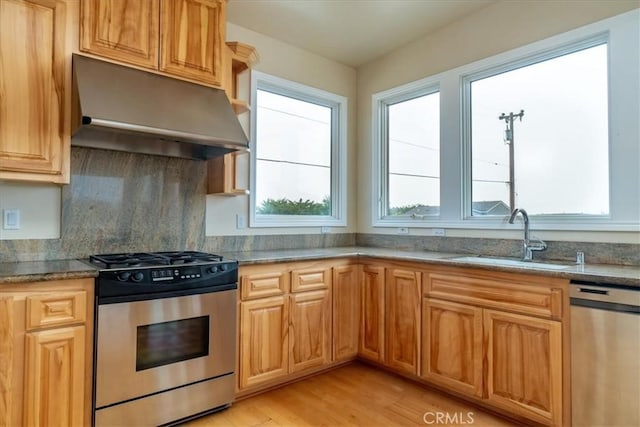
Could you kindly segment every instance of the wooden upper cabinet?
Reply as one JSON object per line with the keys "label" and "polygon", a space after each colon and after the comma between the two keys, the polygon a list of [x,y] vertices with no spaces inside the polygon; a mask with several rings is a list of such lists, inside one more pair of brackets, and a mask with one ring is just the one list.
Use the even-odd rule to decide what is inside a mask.
{"label": "wooden upper cabinet", "polygon": [[66,51],[67,36],[66,3],[62,0],[30,0],[20,1],[0,0],[0,179],[8,179],[68,183],[69,175],[70,126],[69,122],[70,100],[68,86],[70,79],[70,57]]}
{"label": "wooden upper cabinet", "polygon": [[222,76],[222,49],[225,37],[225,0],[161,0],[161,30],[160,34],[161,42],[160,70],[175,75],[204,82],[212,85],[221,86]]}
{"label": "wooden upper cabinet", "polygon": [[226,34],[226,0],[140,0],[136,1],[116,0],[82,0],[81,4],[80,35],[80,47],[81,51],[120,62],[137,66],[208,85],[221,87],[223,82],[223,50]]}
{"label": "wooden upper cabinet", "polygon": [[80,45],[82,51],[123,62],[154,70],[158,70],[158,45],[160,32],[159,21],[159,5],[158,0],[139,0],[135,1],[115,0],[82,0],[81,5]]}

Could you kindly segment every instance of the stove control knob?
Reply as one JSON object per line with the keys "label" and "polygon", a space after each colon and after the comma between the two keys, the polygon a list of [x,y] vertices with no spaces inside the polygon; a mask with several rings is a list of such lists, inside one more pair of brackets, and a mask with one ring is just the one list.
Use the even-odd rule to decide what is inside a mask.
{"label": "stove control knob", "polygon": [[144,276],[142,272],[134,272],[131,277],[132,281],[136,282],[140,282],[143,280]]}
{"label": "stove control knob", "polygon": [[129,272],[125,271],[117,273],[117,276],[116,276],[119,281],[126,281],[129,279],[131,274]]}
{"label": "stove control knob", "polygon": [[211,267],[208,270],[209,273],[214,274],[220,271],[219,268],[219,266],[215,265]]}
{"label": "stove control knob", "polygon": [[226,264],[221,264],[220,266],[220,270],[223,271],[227,271],[228,269],[228,265]]}

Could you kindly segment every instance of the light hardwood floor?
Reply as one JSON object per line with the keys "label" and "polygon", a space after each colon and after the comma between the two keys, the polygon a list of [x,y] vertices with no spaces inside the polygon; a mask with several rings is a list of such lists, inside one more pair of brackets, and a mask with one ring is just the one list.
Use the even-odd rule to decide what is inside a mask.
{"label": "light hardwood floor", "polygon": [[230,426],[236,427],[259,426],[364,426],[419,426],[470,425],[476,427],[496,427],[517,425],[470,405],[397,376],[360,363],[354,363],[339,368],[263,394],[234,403],[230,409],[190,422],[184,426],[193,427]]}

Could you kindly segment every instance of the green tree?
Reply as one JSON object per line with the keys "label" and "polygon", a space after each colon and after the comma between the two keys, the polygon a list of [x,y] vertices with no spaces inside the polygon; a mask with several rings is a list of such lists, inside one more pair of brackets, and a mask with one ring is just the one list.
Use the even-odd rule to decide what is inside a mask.
{"label": "green tree", "polygon": [[328,196],[323,199],[322,203],[309,200],[303,200],[301,197],[298,201],[285,198],[277,199],[272,199],[270,198],[263,201],[256,211],[258,214],[271,215],[329,215],[331,210],[330,200]]}
{"label": "green tree", "polygon": [[408,205],[396,207],[390,207],[389,212],[390,215],[402,215],[414,209],[425,206],[421,204],[414,204],[412,205]]}

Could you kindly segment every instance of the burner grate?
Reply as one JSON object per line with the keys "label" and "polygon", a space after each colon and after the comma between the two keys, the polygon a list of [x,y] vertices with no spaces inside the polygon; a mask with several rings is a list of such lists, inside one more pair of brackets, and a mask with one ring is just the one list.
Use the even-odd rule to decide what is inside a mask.
{"label": "burner grate", "polygon": [[192,251],[181,251],[177,252],[157,252],[156,254],[160,256],[165,257],[169,259],[169,263],[173,265],[182,264],[188,264],[198,262],[218,262],[222,260],[222,256],[200,252]]}
{"label": "burner grate", "polygon": [[171,252],[155,252],[125,253],[107,254],[91,255],[89,259],[92,264],[108,269],[153,266],[189,264],[203,262],[218,262],[222,261],[223,257],[218,255],[192,251],[175,251]]}

